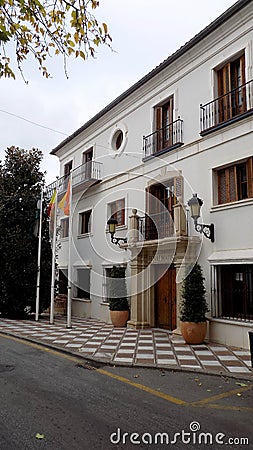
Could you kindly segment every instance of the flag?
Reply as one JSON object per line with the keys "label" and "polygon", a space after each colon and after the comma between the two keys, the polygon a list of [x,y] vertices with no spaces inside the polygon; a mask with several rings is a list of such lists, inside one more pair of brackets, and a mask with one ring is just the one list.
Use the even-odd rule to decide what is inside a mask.
{"label": "flag", "polygon": [[58,207],[63,211],[65,215],[70,215],[70,188],[71,188],[70,184],[71,184],[69,179],[67,190],[67,191],[63,197],[58,204]]}
{"label": "flag", "polygon": [[47,213],[50,219],[49,226],[49,232],[50,240],[52,241],[54,229],[55,213],[56,194],[56,190],[55,188],[52,197],[50,201],[47,209]]}
{"label": "flag", "polygon": [[51,199],[48,206],[47,211],[48,216],[51,217],[52,213],[52,210],[54,210],[54,206],[56,197],[56,190],[55,188]]}

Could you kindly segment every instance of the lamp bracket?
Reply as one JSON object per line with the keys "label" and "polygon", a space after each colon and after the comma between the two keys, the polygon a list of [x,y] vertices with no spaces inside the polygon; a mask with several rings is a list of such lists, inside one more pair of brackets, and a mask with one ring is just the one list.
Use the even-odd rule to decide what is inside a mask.
{"label": "lamp bracket", "polygon": [[214,224],[207,225],[205,224],[199,224],[196,220],[195,222],[195,230],[200,233],[203,233],[205,237],[206,237],[211,240],[212,244],[214,241]]}
{"label": "lamp bracket", "polygon": [[111,241],[113,244],[120,245],[120,243],[127,243],[127,238],[115,237],[111,234]]}

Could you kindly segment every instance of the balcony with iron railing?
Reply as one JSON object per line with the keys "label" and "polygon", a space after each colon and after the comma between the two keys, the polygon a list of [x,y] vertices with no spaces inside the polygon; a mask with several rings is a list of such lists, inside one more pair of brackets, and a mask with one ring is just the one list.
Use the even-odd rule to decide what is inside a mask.
{"label": "balcony with iron railing", "polygon": [[148,135],[143,137],[143,159],[148,159],[152,157],[160,155],[177,147],[183,145],[183,135],[182,137],[183,120],[179,118],[177,120],[158,130]]}
{"label": "balcony with iron railing", "polygon": [[200,123],[201,135],[207,134],[213,131],[226,126],[250,115],[253,114],[253,79],[235,89],[205,104],[200,104]]}
{"label": "balcony with iron railing", "polygon": [[137,214],[137,209],[132,209],[132,213],[129,218],[130,219],[129,226],[128,236],[124,244],[125,247],[135,245],[145,247],[157,245],[160,240],[164,243],[168,242],[171,244],[178,242],[184,243],[187,242],[188,236],[188,217],[186,208],[180,201],[173,206],[171,211],[165,208],[158,212],[150,213],[145,213],[142,217]]}
{"label": "balcony with iron railing", "polygon": [[151,240],[155,240],[173,236],[175,232],[174,222],[173,218],[169,212],[170,211],[164,211],[154,214],[149,214],[151,215],[146,214],[145,217],[139,218],[139,232],[142,239],[146,241]]}
{"label": "balcony with iron railing", "polygon": [[[95,161],[89,161],[77,167],[72,170],[72,188],[74,194],[81,191],[86,189],[91,186],[101,181],[102,163]],[[56,180],[47,187],[47,196],[51,197],[55,188],[57,187],[57,191],[59,195],[60,195],[67,191],[68,184],[69,180],[69,174]]]}
{"label": "balcony with iron railing", "polygon": [[136,215],[137,224],[135,226],[137,233],[137,241],[149,241],[158,240],[166,238],[173,238],[185,236],[188,236],[188,219],[187,212],[185,208],[181,203],[178,203],[173,206],[173,210],[171,211],[165,209],[162,211],[155,213],[145,213],[145,215],[141,217]]}

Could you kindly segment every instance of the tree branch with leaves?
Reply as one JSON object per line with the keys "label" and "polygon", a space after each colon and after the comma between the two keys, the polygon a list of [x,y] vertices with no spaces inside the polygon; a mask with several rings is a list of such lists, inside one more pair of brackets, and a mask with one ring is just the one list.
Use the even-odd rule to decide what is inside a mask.
{"label": "tree branch with leaves", "polygon": [[67,58],[71,56],[85,60],[89,57],[95,57],[96,49],[101,45],[111,46],[111,39],[106,23],[99,23],[94,14],[94,10],[99,6],[99,1],[91,0],[56,0],[52,1],[26,0],[0,0],[0,77],[10,77],[15,78],[15,72],[11,58],[11,43],[15,48],[15,55],[18,68],[23,76],[22,65],[29,55],[33,56],[37,62],[39,69],[46,78],[50,76],[47,66],[48,57],[52,57],[56,55],[62,55],[64,62],[64,70],[67,77]]}

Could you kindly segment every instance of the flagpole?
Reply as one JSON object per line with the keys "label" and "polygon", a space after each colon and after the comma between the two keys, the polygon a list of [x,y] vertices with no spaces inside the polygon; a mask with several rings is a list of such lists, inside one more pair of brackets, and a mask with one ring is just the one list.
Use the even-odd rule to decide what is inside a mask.
{"label": "flagpole", "polygon": [[68,288],[67,307],[67,328],[72,328],[71,319],[72,300],[71,295],[71,253],[72,233],[72,170],[70,171],[69,180],[70,185],[69,202],[69,239],[68,260],[68,285],[67,290]]}
{"label": "flagpole", "polygon": [[58,185],[58,181],[56,181],[56,193],[54,205],[54,209],[53,214],[54,218],[52,244],[52,253],[51,274],[51,291],[50,312],[50,324],[54,324],[54,308],[55,288],[55,270],[56,250],[56,241],[57,221],[57,205]]}
{"label": "flagpole", "polygon": [[42,233],[42,218],[43,192],[43,188],[41,188],[41,194],[39,202],[40,213],[39,216],[39,225],[38,246],[38,251],[37,268],[37,272],[36,293],[36,301],[35,320],[38,321],[39,319],[39,310],[40,290],[40,281],[41,261],[41,253]]}

